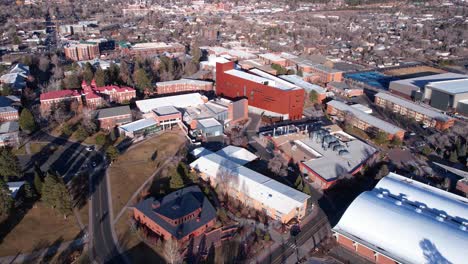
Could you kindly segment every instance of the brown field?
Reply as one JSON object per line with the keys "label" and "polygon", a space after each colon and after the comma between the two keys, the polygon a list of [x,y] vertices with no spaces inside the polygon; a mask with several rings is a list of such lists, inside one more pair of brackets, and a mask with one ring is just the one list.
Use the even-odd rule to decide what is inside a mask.
{"label": "brown field", "polygon": [[[171,133],[164,133],[140,143],[134,147],[128,150],[117,159],[111,166],[109,170],[109,174],[114,216],[115,217],[127,203],[134,193],[154,172],[164,161],[174,156],[186,140],[181,134]],[[156,158],[152,161],[152,157],[156,152]]]}
{"label": "brown field", "polygon": [[427,66],[418,66],[416,67],[404,68],[391,70],[385,71],[384,74],[392,76],[398,76],[409,75],[426,72],[441,73],[446,73],[443,70]]}
{"label": "brown field", "polygon": [[[36,208],[33,207],[29,210],[16,226],[14,226],[2,240],[0,246],[0,256],[16,255],[18,253],[26,253],[49,246],[55,243],[71,241],[76,238],[80,231],[74,215],[70,215],[66,220],[63,216],[53,209],[46,206],[41,202],[36,202]],[[5,224],[2,223],[0,229],[7,228]]]}

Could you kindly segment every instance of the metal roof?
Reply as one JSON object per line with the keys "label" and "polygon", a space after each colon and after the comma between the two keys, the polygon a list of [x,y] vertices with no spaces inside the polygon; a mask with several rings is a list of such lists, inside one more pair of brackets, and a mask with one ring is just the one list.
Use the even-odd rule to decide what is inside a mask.
{"label": "metal roof", "polygon": [[345,111],[349,112],[357,118],[361,120],[390,134],[395,134],[401,131],[405,131],[403,129],[396,126],[392,124],[378,118],[368,114],[358,109],[352,107],[340,101],[334,100],[331,101],[326,104],[329,105],[333,107],[342,111]]}
{"label": "metal roof", "polygon": [[126,115],[131,115],[131,111],[129,106],[121,106],[117,107],[107,108],[97,110],[97,119],[100,119],[112,117]]}
{"label": "metal roof", "polygon": [[453,80],[436,82],[431,82],[426,85],[426,87],[430,87],[431,89],[436,90],[442,91],[451,94],[457,94],[468,93],[468,79],[461,79],[457,80]]}
{"label": "metal roof", "polygon": [[[457,215],[466,215],[468,210],[468,201],[460,196],[459,200],[464,200],[456,210],[447,213],[447,208],[452,208],[455,202],[451,194],[421,183],[416,184],[410,183],[409,188],[399,189],[408,183],[402,182],[397,183],[396,189],[387,190],[390,186],[384,177],[384,182],[371,191],[364,192],[353,201],[333,230],[334,231],[386,256],[400,263],[466,263],[466,250],[468,246],[468,239],[467,222],[455,221],[450,213]],[[395,181],[395,174],[389,175],[391,181]]]}
{"label": "metal roof", "polygon": [[119,128],[123,130],[128,132],[132,132],[140,130],[148,127],[157,125],[157,123],[154,119],[150,118],[146,119],[141,119],[134,122],[119,126]]}
{"label": "metal roof", "polygon": [[179,108],[185,108],[191,106],[195,106],[199,105],[204,104],[203,96],[198,93],[190,93],[188,94],[162,97],[136,101],[136,104],[140,111],[144,113],[149,113],[154,109],[159,107],[168,106],[173,106]]}
{"label": "metal roof", "polygon": [[16,132],[19,131],[19,123],[16,121],[8,121],[10,122],[5,122],[0,124],[0,134]]}
{"label": "metal roof", "polygon": [[173,106],[161,106],[163,107],[158,107],[154,109],[153,108],[153,112],[159,116],[162,116],[174,114],[178,114],[181,112],[178,110]]}
{"label": "metal roof", "polygon": [[316,91],[317,93],[321,94],[326,92],[326,89],[318,85],[307,82],[303,80],[300,76],[296,75],[281,75],[278,77],[292,83],[309,92],[312,90]]}
{"label": "metal roof", "polygon": [[199,124],[205,128],[220,126],[222,127],[223,125],[214,118],[208,118],[206,119],[201,119],[197,120]]}
{"label": "metal roof", "polygon": [[405,107],[414,111],[425,115],[429,117],[443,121],[446,121],[452,118],[444,114],[437,111],[437,110],[426,107],[424,107],[421,105],[392,95],[387,93],[384,93],[380,92],[375,95],[375,97],[379,97],[383,99],[391,102],[398,105]]}

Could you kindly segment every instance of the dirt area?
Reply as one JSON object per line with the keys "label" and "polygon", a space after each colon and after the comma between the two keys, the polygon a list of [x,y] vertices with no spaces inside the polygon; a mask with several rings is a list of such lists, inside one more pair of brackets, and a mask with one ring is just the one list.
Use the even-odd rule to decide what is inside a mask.
{"label": "dirt area", "polygon": [[1,228],[1,233],[8,232],[1,241],[0,248],[0,256],[16,255],[18,253],[26,253],[49,246],[53,244],[70,241],[76,238],[80,231],[76,218],[72,215],[66,219],[55,210],[46,206],[41,202],[37,202],[36,207],[32,207],[12,230],[7,231],[8,225],[2,223]]}
{"label": "dirt area", "polygon": [[427,66],[419,66],[415,67],[405,68],[391,70],[385,71],[384,74],[392,76],[394,76],[415,75],[419,73],[446,73],[443,70]]}
{"label": "dirt area", "polygon": [[146,140],[131,148],[123,154],[110,166],[109,173],[110,182],[113,205],[114,215],[116,216],[127,203],[136,190],[145,182],[164,161],[174,156],[184,143],[186,139],[179,130],[177,133],[165,133]]}

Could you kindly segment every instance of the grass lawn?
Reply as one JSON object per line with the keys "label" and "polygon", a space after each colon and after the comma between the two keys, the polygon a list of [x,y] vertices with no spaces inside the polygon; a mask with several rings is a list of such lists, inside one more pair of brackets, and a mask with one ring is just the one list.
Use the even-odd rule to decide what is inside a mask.
{"label": "grass lawn", "polygon": [[35,154],[40,152],[46,145],[47,147],[47,143],[31,143],[30,146],[31,154]]}
{"label": "grass lawn", "polygon": [[[62,241],[64,242],[72,240],[79,234],[80,230],[76,222],[76,218],[72,215],[65,219],[53,209],[47,207],[41,202],[36,202],[36,208],[33,207],[29,210],[24,217],[0,242],[0,256],[5,256],[14,255],[20,252],[25,253],[30,252],[38,248],[46,247],[58,241]],[[0,229],[6,228],[5,224],[1,224]]]}
{"label": "grass lawn", "polygon": [[[128,150],[124,153],[110,166],[109,173],[114,215],[115,217],[127,203],[135,191],[151,176],[161,163],[174,156],[186,140],[181,134],[165,133],[142,142],[138,145]],[[153,161],[154,155],[156,157]]]}

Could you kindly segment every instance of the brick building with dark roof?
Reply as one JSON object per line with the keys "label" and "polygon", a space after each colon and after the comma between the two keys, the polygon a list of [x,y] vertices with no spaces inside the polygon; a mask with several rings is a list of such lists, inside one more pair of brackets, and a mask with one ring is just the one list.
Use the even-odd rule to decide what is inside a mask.
{"label": "brick building with dark roof", "polygon": [[99,128],[108,130],[113,128],[116,126],[122,125],[127,123],[132,122],[132,114],[129,106],[121,106],[117,107],[107,108],[96,110],[96,119],[99,123]]}
{"label": "brick building with dark roof", "polygon": [[216,210],[202,192],[198,186],[191,186],[171,193],[159,200],[152,198],[145,199],[137,204],[134,209],[134,218],[139,222],[144,225],[165,240],[174,239],[181,241],[186,241],[192,237],[196,237],[203,234],[215,225],[216,217]]}

